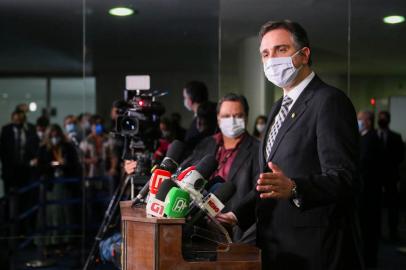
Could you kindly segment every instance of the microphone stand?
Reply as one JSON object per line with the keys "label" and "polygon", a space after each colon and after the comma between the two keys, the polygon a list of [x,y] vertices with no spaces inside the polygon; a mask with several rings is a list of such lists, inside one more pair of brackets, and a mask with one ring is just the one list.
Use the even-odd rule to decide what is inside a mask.
{"label": "microphone stand", "polygon": [[120,184],[115,191],[111,199],[108,207],[105,212],[104,217],[94,241],[92,247],[84,265],[83,270],[87,270],[94,263],[94,259],[99,246],[100,241],[102,240],[105,235],[117,209],[121,200],[121,199],[125,192],[129,183],[133,181],[134,175],[128,175]]}

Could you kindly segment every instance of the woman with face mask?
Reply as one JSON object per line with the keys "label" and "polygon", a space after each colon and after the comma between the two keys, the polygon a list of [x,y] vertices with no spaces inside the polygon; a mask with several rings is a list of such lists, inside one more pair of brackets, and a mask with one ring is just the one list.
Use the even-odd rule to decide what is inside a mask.
{"label": "woman with face mask", "polygon": [[[60,126],[52,123],[46,131],[43,144],[40,148],[38,154],[38,172],[42,179],[47,183],[46,190],[46,200],[64,200],[73,198],[77,196],[76,192],[79,188],[79,184],[62,184],[64,183],[50,184],[50,180],[64,178],[75,178],[80,179],[81,175],[81,170],[77,154],[75,148],[69,143]],[[70,225],[78,222],[75,218],[74,212],[72,206],[68,205],[52,204],[46,206],[46,226],[55,226]],[[41,240],[43,244],[48,245],[63,244],[68,243],[70,239],[61,237],[57,237],[56,232],[52,232],[46,240]]]}
{"label": "woman with face mask", "polygon": [[266,127],[267,117],[263,115],[259,115],[256,119],[255,121],[253,133],[253,136],[260,140],[262,140],[263,139]]}

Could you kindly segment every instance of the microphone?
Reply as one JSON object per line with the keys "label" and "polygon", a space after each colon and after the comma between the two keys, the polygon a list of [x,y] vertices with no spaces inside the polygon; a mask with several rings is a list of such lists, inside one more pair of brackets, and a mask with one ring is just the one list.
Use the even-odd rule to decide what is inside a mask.
{"label": "microphone", "polygon": [[[181,158],[186,147],[184,143],[178,140],[174,140],[171,144],[168,149],[166,157],[164,159],[158,167],[154,169],[154,171],[149,181],[145,185],[133,200],[132,207],[133,207],[143,199],[147,194],[151,185],[152,188],[156,195],[156,192],[163,180],[167,179],[168,175],[170,176],[176,171],[179,166],[179,162]],[[157,169],[158,171],[154,174]]]}
{"label": "microphone", "polygon": [[[222,186],[225,182],[224,178],[221,178],[223,177],[216,175],[218,176],[213,177],[207,184],[205,188],[202,192],[202,198],[207,196],[209,193],[213,193]],[[187,215],[189,217],[194,215],[201,209],[197,206],[199,205],[195,203],[189,210],[189,211]]]}
{"label": "microphone", "polygon": [[197,166],[192,166],[186,169],[179,174],[177,178],[179,186],[183,189],[189,192],[190,195],[194,201],[200,201],[204,196],[200,193],[203,189],[207,182],[206,180],[211,176],[216,169],[218,165],[217,161],[213,155],[207,155],[195,165]]}
{"label": "microphone", "polygon": [[173,187],[177,187],[176,183],[171,180],[164,180],[161,184],[155,197],[150,198],[146,206],[146,212],[147,216],[159,217],[163,217],[164,216],[164,212],[165,204],[164,202],[166,197],[169,192]]}
{"label": "microphone", "polygon": [[187,222],[186,229],[192,228],[196,223],[200,223],[205,216],[209,216],[211,219],[215,219],[215,216],[224,208],[224,204],[228,202],[234,194],[236,190],[235,185],[231,182],[226,182],[217,189],[214,193],[210,193],[201,201],[196,203],[200,209],[197,214],[189,218]]}
{"label": "microphone", "polygon": [[180,218],[185,217],[187,212],[189,208],[190,198],[190,196],[188,192],[177,187],[172,187],[168,194],[167,195],[165,200],[165,204],[164,213],[168,216],[166,217],[175,218]]}

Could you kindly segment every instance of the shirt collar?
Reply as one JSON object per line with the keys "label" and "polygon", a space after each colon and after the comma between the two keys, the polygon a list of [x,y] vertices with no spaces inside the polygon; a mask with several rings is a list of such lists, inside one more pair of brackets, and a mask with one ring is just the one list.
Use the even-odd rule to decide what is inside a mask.
{"label": "shirt collar", "polygon": [[[214,134],[213,137],[215,141],[218,146],[223,146],[224,144],[223,136],[221,132],[217,132],[219,133]],[[246,131],[239,137],[240,139],[240,140],[237,144],[235,148],[232,149],[234,149],[238,147],[242,142],[245,138],[247,133]]]}
{"label": "shirt collar", "polygon": [[312,71],[308,76],[297,85],[289,91],[287,92],[286,93],[284,89],[284,96],[286,95],[292,99],[293,101],[290,106],[291,108],[295,102],[306,87],[314,77],[315,75],[316,74]]}

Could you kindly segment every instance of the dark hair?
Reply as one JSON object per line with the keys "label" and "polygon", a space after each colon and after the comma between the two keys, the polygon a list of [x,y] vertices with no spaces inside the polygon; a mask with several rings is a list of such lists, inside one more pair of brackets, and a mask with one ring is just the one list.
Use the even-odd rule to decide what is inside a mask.
{"label": "dark hair", "polygon": [[[283,29],[291,33],[297,50],[298,50],[304,47],[308,47],[310,50],[310,44],[307,33],[305,30],[299,23],[290,21],[291,20],[282,20],[280,21],[269,21],[264,24],[261,28],[259,35],[260,41],[261,41],[264,35],[273,30],[278,29]],[[312,63],[311,56],[310,54],[308,63],[309,67]]]}
{"label": "dark hair", "polygon": [[213,134],[217,129],[217,124],[216,107],[216,103],[215,103],[208,101],[199,105],[197,109],[197,119],[199,122],[203,127],[203,131],[199,131],[205,134]]}
{"label": "dark hair", "polygon": [[41,117],[37,118],[36,123],[37,126],[46,128],[47,126],[48,128],[50,121],[49,123],[49,118],[43,115],[44,116],[39,116]]}
{"label": "dark hair", "polygon": [[103,125],[104,123],[104,122],[103,118],[99,115],[95,114],[97,115],[92,115],[89,122],[92,124],[90,125],[95,125],[99,123]]}
{"label": "dark hair", "polygon": [[208,101],[208,91],[207,87],[203,82],[197,81],[189,81],[184,87],[185,90],[187,94],[190,98],[193,103],[197,103],[200,104],[205,102]]}
{"label": "dark hair", "polygon": [[169,118],[167,117],[163,117],[160,119],[160,123],[164,124],[169,129],[171,129],[172,124]]}
{"label": "dark hair", "polygon": [[51,144],[50,140],[51,134],[54,130],[58,136],[60,137],[63,143],[67,142],[67,138],[64,133],[61,127],[57,124],[51,124],[47,129],[45,137],[45,145],[47,145],[47,148],[51,148]]}
{"label": "dark hair", "polygon": [[391,117],[390,113],[387,111],[381,111],[380,110],[379,115],[383,115],[388,119],[388,123],[390,123]]}
{"label": "dark hair", "polygon": [[222,103],[226,101],[230,101],[241,102],[239,103],[243,106],[244,112],[246,117],[248,117],[249,111],[249,106],[245,96],[236,94],[234,93],[228,93],[220,99],[217,105],[217,114],[219,113]]}
{"label": "dark hair", "polygon": [[259,117],[258,115],[256,119],[255,119],[253,132],[253,136],[258,137],[260,136],[260,134],[257,129],[256,127],[258,120],[263,119],[266,124],[267,120],[267,117],[264,115],[259,115]]}
{"label": "dark hair", "polygon": [[181,115],[177,112],[175,112],[170,115],[170,119],[173,124],[180,124],[182,116],[181,118]]}

